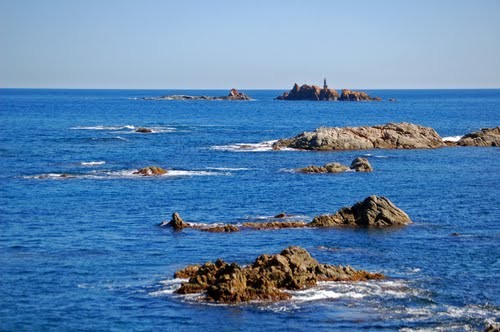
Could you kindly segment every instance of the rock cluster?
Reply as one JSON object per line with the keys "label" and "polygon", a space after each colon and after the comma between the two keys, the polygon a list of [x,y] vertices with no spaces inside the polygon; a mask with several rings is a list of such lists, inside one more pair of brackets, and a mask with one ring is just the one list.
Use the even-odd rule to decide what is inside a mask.
{"label": "rock cluster", "polygon": [[271,301],[288,299],[292,296],[282,290],[298,290],[315,286],[318,281],[359,281],[385,278],[382,274],[356,270],[349,266],[336,266],[318,263],[306,250],[300,247],[292,246],[283,250],[280,254],[272,255],[264,254],[260,256],[250,265],[243,267],[235,263],[227,263],[220,259],[213,263],[207,263],[201,266],[197,265],[189,266],[175,273],[174,278],[188,277],[190,281],[183,283],[176,293],[183,294],[204,293],[204,299],[211,302],[224,303],[236,303],[257,300]]}
{"label": "rock cluster", "polygon": [[164,169],[158,166],[149,166],[144,168],[143,168],[133,172],[133,174],[145,176],[158,176],[163,175],[167,173],[167,170]]}
{"label": "rock cluster", "polygon": [[379,101],[383,100],[379,97],[370,97],[366,92],[362,92],[354,91],[346,89],[343,89],[341,95],[339,99],[341,101]]}
{"label": "rock cluster", "polygon": [[372,227],[383,227],[404,225],[412,222],[409,217],[404,211],[395,206],[391,201],[386,198],[372,195],[363,201],[357,203],[350,207],[346,207],[342,208],[332,215],[322,215],[315,217],[309,226],[314,227],[353,226]]}
{"label": "rock cluster", "polygon": [[457,145],[462,146],[480,146],[485,147],[489,146],[500,147],[500,126],[493,128],[484,128],[479,131],[467,134],[460,139],[457,143]]}
{"label": "rock cluster", "polygon": [[279,140],[273,144],[273,149],[278,150],[282,148],[290,148],[312,150],[348,150],[371,149],[379,148],[382,149],[413,149],[436,148],[447,146],[441,137],[431,128],[409,123],[401,122],[403,123],[390,123],[382,125],[355,127],[321,127],[312,132],[304,132],[292,138]]}
{"label": "rock cluster", "polygon": [[300,100],[323,101],[334,101],[339,99],[339,94],[335,89],[321,88],[319,86],[313,85],[312,86],[305,84],[299,87],[299,86],[296,82],[290,92],[286,92],[279,96],[274,99],[279,100]]}
{"label": "rock cluster", "polygon": [[304,173],[339,173],[351,170],[357,172],[372,172],[373,169],[368,160],[365,158],[358,157],[352,162],[350,167],[343,165],[339,163],[335,162],[330,163],[323,166],[317,166],[313,165],[298,169],[297,168],[297,172]]}
{"label": "rock cluster", "polygon": [[146,97],[140,99],[147,100],[227,100],[236,101],[240,100],[247,101],[252,99],[247,95],[242,93],[235,89],[231,89],[227,96],[215,96],[217,97],[209,96],[201,96],[179,95],[169,95],[157,97]]}

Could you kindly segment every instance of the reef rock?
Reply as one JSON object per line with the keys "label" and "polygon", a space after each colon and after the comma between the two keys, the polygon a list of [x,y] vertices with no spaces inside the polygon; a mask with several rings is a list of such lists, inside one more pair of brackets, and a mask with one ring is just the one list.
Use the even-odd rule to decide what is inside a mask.
{"label": "reef rock", "polygon": [[264,254],[258,257],[253,264],[243,267],[235,263],[229,264],[219,259],[214,263],[207,263],[201,266],[190,266],[177,272],[174,276],[190,276],[189,281],[183,284],[176,292],[180,294],[188,294],[205,292],[205,300],[218,303],[236,303],[257,300],[272,301],[288,299],[292,296],[282,290],[296,290],[314,287],[318,281],[356,281],[385,278],[382,274],[356,270],[348,266],[344,267],[318,263],[306,250],[300,247],[292,246],[283,250],[280,254],[272,255]]}
{"label": "reef rock", "polygon": [[288,92],[283,93],[282,95],[275,98],[277,100],[301,100],[324,101],[334,101],[339,99],[339,93],[334,89],[328,89],[327,87],[321,88],[319,86],[313,85],[312,86],[305,84],[299,87],[299,86],[296,82],[292,89]]}
{"label": "reef rock", "polygon": [[361,92],[349,90],[347,89],[343,89],[341,95],[339,99],[341,101],[379,101],[382,99],[378,97],[371,97],[365,92]]}
{"label": "reef rock", "polygon": [[493,128],[484,128],[479,131],[468,134],[464,136],[459,140],[458,139],[457,145],[462,146],[476,146],[487,147],[491,146],[496,147],[500,147],[500,126]]}
{"label": "reef rock", "polygon": [[275,229],[294,228],[298,228],[305,227],[306,223],[302,221],[270,221],[268,222],[249,222],[243,223],[242,227],[246,228],[257,229],[255,230]]}
{"label": "reef rock", "polygon": [[357,172],[372,172],[373,170],[372,166],[366,158],[358,157],[351,163],[351,169],[356,171]]}
{"label": "reef rock", "polygon": [[399,226],[411,223],[409,216],[403,211],[395,206],[391,201],[384,197],[372,195],[368,197],[363,201],[355,204],[351,207],[344,207],[339,210],[333,215],[324,215],[316,216],[308,226],[312,227],[354,226],[373,227],[378,227]]}
{"label": "reef rock", "polygon": [[160,225],[160,226],[165,227],[171,227],[175,230],[181,230],[185,228],[189,228],[190,226],[186,223],[183,220],[177,212],[176,212],[172,214],[172,218],[170,222],[166,223],[165,222],[161,224]]}
{"label": "reef rock", "polygon": [[355,127],[321,127],[312,132],[304,132],[292,138],[279,140],[273,144],[273,149],[278,150],[282,148],[290,148],[312,150],[339,150],[382,149],[414,149],[437,148],[446,146],[441,137],[431,128],[409,123],[401,122],[403,123],[390,123],[382,125]]}
{"label": "reef rock", "polygon": [[136,128],[135,132],[142,133],[152,133],[153,131],[152,129],[143,127],[141,127],[137,129]]}
{"label": "reef rock", "polygon": [[140,99],[147,100],[208,100],[206,101],[215,100],[229,100],[233,101],[242,100],[252,100],[249,96],[243,93],[242,93],[235,89],[231,89],[227,96],[215,96],[217,97],[209,96],[201,96],[179,95],[169,95],[157,97],[146,97]]}
{"label": "reef rock", "polygon": [[203,231],[220,233],[225,232],[235,232],[239,231],[239,228],[233,225],[227,224],[226,225],[220,226],[216,226],[203,229],[202,229]]}
{"label": "reef rock", "polygon": [[149,166],[138,170],[132,173],[135,174],[145,176],[158,176],[166,174],[167,172],[166,170],[160,167],[156,166]]}

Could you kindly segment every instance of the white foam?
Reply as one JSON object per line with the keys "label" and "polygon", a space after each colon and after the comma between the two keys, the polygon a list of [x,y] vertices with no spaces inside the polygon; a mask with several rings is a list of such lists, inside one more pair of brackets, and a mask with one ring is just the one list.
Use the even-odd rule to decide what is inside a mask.
{"label": "white foam", "polygon": [[136,127],[132,125],[116,126],[106,126],[100,125],[98,126],[80,126],[72,127],[69,129],[78,130],[106,130],[111,131],[128,129],[130,130],[134,130],[135,128]]}
{"label": "white foam", "polygon": [[77,178],[78,179],[122,179],[126,178],[133,179],[147,179],[164,178],[175,177],[198,176],[221,176],[232,175],[228,172],[224,172],[187,170],[168,170],[166,174],[151,176],[144,176],[140,174],[133,174],[139,170],[135,169],[128,169],[126,170],[109,171],[97,170],[93,170],[87,173],[79,174],[57,173],[49,173],[26,176],[22,176],[22,178],[29,179],[51,179],[56,180],[73,179]]}
{"label": "white foam", "polygon": [[207,167],[206,169],[212,170],[225,171],[245,171],[252,170],[249,168],[240,168],[222,167]]}
{"label": "white foam", "polygon": [[92,161],[88,162],[81,162],[80,165],[85,166],[94,166],[103,165],[107,162],[103,161]]}
{"label": "white foam", "polygon": [[[209,149],[219,151],[242,152],[265,152],[274,151],[272,147],[277,140],[269,140],[271,141],[266,141],[258,143],[238,143],[226,145],[213,146]],[[296,149],[288,148],[281,148],[280,151],[297,151]]]}
{"label": "white foam", "polygon": [[460,140],[463,136],[449,136],[445,137],[442,137],[443,141],[456,142]]}

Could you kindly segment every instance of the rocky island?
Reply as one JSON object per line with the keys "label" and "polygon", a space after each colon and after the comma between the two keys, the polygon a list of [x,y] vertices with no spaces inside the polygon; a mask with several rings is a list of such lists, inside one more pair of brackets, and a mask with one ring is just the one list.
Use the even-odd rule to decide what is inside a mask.
{"label": "rocky island", "polygon": [[438,135],[434,129],[414,124],[402,122],[403,123],[390,123],[382,125],[355,127],[321,127],[312,132],[304,132],[292,138],[286,139],[280,139],[273,144],[273,150],[279,150],[282,148],[291,148],[307,150],[350,150],[373,149],[414,149],[437,148],[447,146],[442,138]]}
{"label": "rocky island", "polygon": [[479,131],[467,134],[458,140],[457,145],[462,146],[477,146],[490,147],[488,146],[496,147],[500,147],[500,126],[493,128],[484,128]]}
{"label": "rocky island", "polygon": [[316,285],[318,281],[348,281],[353,282],[374,279],[383,279],[385,275],[355,269],[349,266],[337,266],[320,263],[309,254],[305,249],[295,246],[291,246],[274,255],[262,254],[252,264],[243,267],[235,263],[227,263],[219,258],[215,263],[209,262],[202,265],[190,265],[174,274],[174,278],[189,278],[188,282],[182,283],[181,287],[175,293],[179,294],[193,294],[200,293],[202,299],[209,302],[222,303],[239,303],[257,300],[262,301],[276,301],[289,299],[293,296],[283,290],[298,290],[310,288]]}
{"label": "rocky island", "polygon": [[367,159],[359,157],[352,162],[350,167],[341,164],[336,162],[330,163],[323,166],[318,166],[312,165],[302,168],[295,170],[300,173],[308,173],[312,174],[323,173],[339,173],[348,171],[361,172],[372,172],[373,168]]}
{"label": "rocky island", "polygon": [[285,92],[281,95],[275,98],[277,100],[300,100],[323,101],[379,101],[383,99],[376,97],[371,97],[365,92],[352,91],[347,89],[343,89],[341,95],[334,89],[329,89],[325,78],[324,80],[323,89],[315,85],[309,85],[305,84],[300,87],[296,82],[293,87],[289,92]]}
{"label": "rocky island", "polygon": [[242,93],[235,89],[231,89],[227,96],[201,96],[179,95],[169,95],[157,97],[145,97],[140,99],[145,100],[200,100],[215,101],[219,100],[220,101],[224,100],[239,101],[247,101],[252,99],[247,95]]}

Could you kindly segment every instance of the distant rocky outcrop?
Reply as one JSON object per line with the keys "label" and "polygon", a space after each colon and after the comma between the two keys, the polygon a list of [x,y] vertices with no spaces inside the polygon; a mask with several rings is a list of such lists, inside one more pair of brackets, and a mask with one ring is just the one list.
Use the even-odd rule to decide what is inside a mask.
{"label": "distant rocky outcrop", "polygon": [[354,91],[346,89],[343,89],[339,99],[341,101],[379,101],[383,100],[379,97],[370,97],[366,92],[362,92]]}
{"label": "distant rocky outcrop", "polygon": [[157,176],[167,174],[167,170],[164,169],[158,166],[150,166],[143,168],[133,172],[133,174],[145,176]]}
{"label": "distant rocky outcrop", "polygon": [[315,217],[308,226],[313,227],[353,226],[374,227],[378,227],[399,226],[411,223],[409,216],[403,211],[395,206],[391,201],[386,198],[373,195],[360,202],[357,203],[350,207],[346,207],[342,208],[332,215],[322,215]]}
{"label": "distant rocky outcrop", "polygon": [[462,146],[476,146],[487,147],[491,146],[496,147],[500,147],[500,126],[493,128],[484,128],[479,131],[467,134],[457,141],[457,145]]}
{"label": "distant rocky outcrop", "polygon": [[136,128],[135,132],[142,133],[152,133],[153,131],[152,129],[143,127],[141,127],[137,129]]}
{"label": "distant rocky outcrop", "polygon": [[248,228],[257,230],[274,229],[297,228],[301,228],[306,226],[307,224],[305,222],[301,221],[269,221],[267,222],[246,222],[242,224],[243,229],[244,228]]}
{"label": "distant rocky outcrop", "polygon": [[207,101],[214,100],[220,100],[243,101],[247,101],[252,99],[247,95],[242,93],[235,89],[231,89],[227,96],[215,96],[217,97],[209,96],[202,96],[180,95],[169,95],[157,97],[145,97],[140,99],[147,100],[209,100]]}
{"label": "distant rocky outcrop", "polygon": [[349,150],[372,149],[414,149],[437,148],[446,146],[442,138],[431,128],[409,123],[401,122],[403,123],[390,123],[382,125],[355,127],[321,127],[312,132],[304,132],[290,139],[281,139],[273,144],[273,149],[278,150],[282,148],[290,148],[310,150]]}
{"label": "distant rocky outcrop", "polygon": [[347,171],[364,172],[372,172],[373,169],[367,159],[358,157],[352,162],[351,167],[346,166],[341,164],[337,162],[333,162],[322,166],[317,166],[313,165],[295,170],[300,173],[313,173],[311,174],[320,173],[339,173]]}
{"label": "distant rocky outcrop", "polygon": [[326,84],[326,78],[325,80],[323,88],[315,85],[309,85],[305,84],[300,87],[296,82],[293,87],[289,92],[285,92],[281,95],[275,98],[277,100],[299,100],[322,101],[379,101],[382,99],[378,97],[370,97],[367,93],[348,90],[344,88],[341,95],[334,89],[330,89]]}
{"label": "distant rocky outcrop", "polygon": [[190,281],[183,283],[176,293],[183,294],[203,293],[203,297],[206,301],[220,303],[238,303],[256,300],[265,301],[273,301],[289,299],[291,295],[283,290],[297,290],[309,288],[315,286],[318,281],[360,281],[385,278],[381,273],[372,273],[361,270],[356,270],[349,266],[337,266],[318,263],[304,248],[292,246],[283,250],[280,254],[272,255],[264,254],[260,256],[250,265],[243,267],[235,263],[227,263],[220,259],[213,263],[209,262],[201,266],[197,265],[191,265],[175,273],[174,278],[188,277]]}

